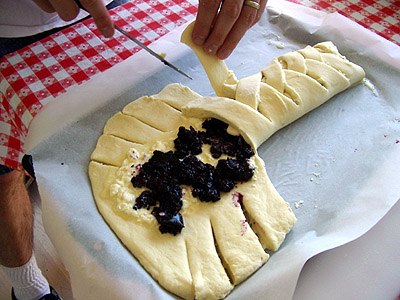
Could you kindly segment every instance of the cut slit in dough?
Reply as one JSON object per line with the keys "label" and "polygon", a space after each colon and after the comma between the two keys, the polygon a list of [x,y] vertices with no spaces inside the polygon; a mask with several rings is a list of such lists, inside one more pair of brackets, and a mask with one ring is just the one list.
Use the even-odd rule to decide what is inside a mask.
{"label": "cut slit in dough", "polygon": [[[237,188],[228,193],[223,193],[221,200],[214,203],[205,203],[193,198],[188,192],[189,197],[182,212],[185,222],[185,227],[179,235],[161,234],[155,222],[134,214],[129,197],[117,199],[111,195],[110,186],[117,181],[121,183],[124,179],[125,173],[134,163],[128,159],[121,163],[120,158],[123,152],[130,153],[131,140],[121,144],[121,138],[106,133],[100,138],[96,148],[92,155],[92,161],[89,167],[89,174],[96,202],[102,215],[121,240],[151,275],[163,286],[174,293],[186,299],[217,299],[225,297],[235,285],[241,282],[266,262],[269,256],[263,249],[267,246],[276,251],[286,234],[294,225],[296,218],[285,202],[276,191],[274,187],[264,180],[267,176],[261,159],[255,156],[253,165],[257,166],[254,178],[261,178],[260,182],[254,180],[238,184]],[[205,106],[203,111],[197,106],[203,97],[182,106],[179,118],[184,121],[182,125],[193,124],[197,126],[206,118],[215,117],[229,123],[238,132],[247,132],[248,139],[258,145],[257,131],[253,129],[255,123],[241,123],[233,122],[221,107],[228,108],[232,112],[245,110],[249,119],[264,118],[261,114],[238,102],[225,98],[217,98],[219,104],[208,101],[211,106]],[[176,131],[162,133],[154,139],[134,147],[136,153],[149,153],[156,148],[164,150],[171,146],[172,137],[176,136]],[[286,216],[286,225],[276,223],[267,225],[257,222],[257,232],[253,231],[251,225],[261,218],[270,220],[275,209],[281,214]],[[257,213],[257,201],[274,203],[271,208]],[[118,157],[110,163],[105,152],[115,144],[118,145],[113,156]],[[243,195],[243,202],[241,206],[234,202],[236,189]],[[173,84],[165,88],[162,93],[169,91],[176,93],[178,85]],[[177,240],[178,248],[169,251],[173,239]],[[247,220],[242,210],[243,205],[252,221]],[[126,180],[127,192],[131,188],[128,176]],[[142,110],[138,109],[135,113],[140,114]],[[263,207],[271,205],[264,202]],[[221,113],[211,112],[215,109]],[[147,113],[147,109],[143,109],[143,113]],[[104,145],[105,141],[112,145]],[[195,117],[188,113],[190,110]],[[237,117],[234,113],[229,115]],[[146,252],[141,248],[147,248]]]}
{"label": "cut slit in dough", "polygon": [[[191,26],[183,33],[182,40],[189,44],[199,57],[218,97],[202,97],[188,88],[178,84],[167,85],[159,94],[141,98],[131,103],[109,120],[91,157],[89,174],[96,203],[105,220],[147,271],[166,289],[185,299],[223,299],[232,289],[265,263],[270,256],[263,249],[276,251],[296,221],[293,212],[274,187],[266,174],[264,163],[256,154],[251,160],[256,173],[250,181],[238,184],[231,192],[222,194],[221,200],[214,203],[201,202],[190,195],[190,187],[184,187],[185,191],[182,210],[185,226],[179,235],[161,234],[154,218],[148,210],[133,210],[134,198],[141,193],[130,184],[130,178],[150,156],[154,150],[168,151],[172,149],[178,126],[193,126],[198,130],[203,119],[216,118],[229,124],[231,131],[240,133],[255,151],[270,136],[278,130],[323,103],[337,93],[361,81],[364,75],[363,70],[345,59],[330,42],[323,43],[284,55],[274,60],[257,74],[238,80],[223,62],[191,46]],[[240,194],[241,204],[236,200]]]}
{"label": "cut slit in dough", "polygon": [[[365,75],[364,70],[359,66],[349,61],[341,55],[335,45],[331,41],[319,43],[312,47],[308,46],[301,50],[290,52],[272,60],[269,64],[258,73],[252,76],[238,80],[233,71],[229,70],[224,61],[219,60],[216,56],[206,54],[201,47],[194,44],[191,38],[194,22],[187,26],[181,37],[181,41],[189,46],[198,57],[209,78],[211,84],[217,96],[235,99],[258,111],[271,121],[265,129],[264,137],[267,138],[279,129],[319,106],[335,95],[350,87],[362,82]],[[261,78],[258,84],[256,78]]]}

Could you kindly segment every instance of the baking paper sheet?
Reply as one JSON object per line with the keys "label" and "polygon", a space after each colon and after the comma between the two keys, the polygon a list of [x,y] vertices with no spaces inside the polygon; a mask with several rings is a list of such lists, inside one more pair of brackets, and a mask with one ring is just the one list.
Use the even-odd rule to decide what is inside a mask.
{"label": "baking paper sheet", "polygon": [[[299,221],[281,247],[260,270],[235,289],[226,299],[291,299],[302,267],[309,258],[321,252],[346,243],[360,236],[378,222],[400,197],[400,104],[398,100],[400,60],[399,48],[338,14],[329,15],[286,2],[270,1],[267,11],[260,22],[249,31],[236,50],[226,62],[239,79],[258,72],[274,58],[290,51],[330,39],[348,59],[362,66],[371,86],[359,85],[336,96],[320,107],[275,134],[258,149],[266,164],[267,172],[279,192],[290,204]],[[126,61],[57,99],[38,115],[33,122],[29,135],[28,146],[32,151],[39,188],[42,198],[44,226],[70,274],[74,299],[176,299],[154,281],[123,246],[98,213],[92,196],[87,171],[90,156],[106,121],[128,103],[141,96],[158,93],[166,84],[178,81],[204,96],[214,94],[202,68],[194,54],[183,45],[179,44],[180,28],[153,44],[154,48],[167,53],[167,58],[193,77],[191,81],[147,58],[143,53]]]}

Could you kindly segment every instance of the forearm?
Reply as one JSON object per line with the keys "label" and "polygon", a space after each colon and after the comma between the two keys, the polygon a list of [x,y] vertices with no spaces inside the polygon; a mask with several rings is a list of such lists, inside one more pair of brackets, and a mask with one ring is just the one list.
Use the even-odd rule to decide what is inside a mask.
{"label": "forearm", "polygon": [[0,176],[0,260],[0,264],[7,267],[16,267],[22,265],[28,261],[32,254],[32,230],[33,222],[32,209],[28,193],[25,187],[24,180],[24,174],[19,171],[14,171]]}

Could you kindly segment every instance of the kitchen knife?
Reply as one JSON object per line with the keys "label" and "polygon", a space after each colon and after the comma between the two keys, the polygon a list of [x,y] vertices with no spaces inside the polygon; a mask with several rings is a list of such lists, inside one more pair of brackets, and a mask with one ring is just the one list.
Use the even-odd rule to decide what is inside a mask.
{"label": "kitchen knife", "polygon": [[[163,57],[157,53],[152,50],[130,34],[124,30],[114,23],[114,28],[121,33],[134,42],[150,54],[158,59],[166,65],[176,71],[190,79],[192,79],[192,78],[174,65],[169,62]],[[75,0],[76,3],[79,7],[80,8],[89,13],[81,4],[79,0]]]}

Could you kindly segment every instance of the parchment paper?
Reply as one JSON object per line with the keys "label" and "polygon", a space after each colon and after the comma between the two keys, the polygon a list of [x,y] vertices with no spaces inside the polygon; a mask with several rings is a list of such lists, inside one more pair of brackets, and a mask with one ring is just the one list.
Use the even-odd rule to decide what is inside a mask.
{"label": "parchment paper", "polygon": [[[321,252],[346,243],[360,236],[378,222],[400,197],[400,119],[399,88],[400,52],[398,47],[338,14],[329,15],[286,2],[270,1],[267,11],[260,22],[249,31],[236,50],[226,62],[239,79],[258,72],[275,57],[325,40],[332,40],[347,58],[363,67],[374,89],[359,85],[336,96],[320,107],[275,134],[257,150],[266,163],[267,173],[284,199],[290,203],[299,221],[281,247],[259,271],[235,289],[226,299],[291,299],[302,267],[309,258]],[[158,62],[147,60],[144,55],[126,61],[57,99],[41,112],[33,122],[29,135],[28,144],[32,151],[39,188],[42,199],[44,226],[70,274],[74,299],[176,299],[152,279],[124,247],[103,220],[96,208],[91,192],[87,171],[91,153],[106,121],[129,102],[143,95],[158,93],[167,83],[180,82],[203,95],[214,95],[205,73],[194,54],[179,43],[181,28],[152,44],[155,50],[166,47],[167,57],[193,77],[193,82],[168,69],[159,67]]]}

